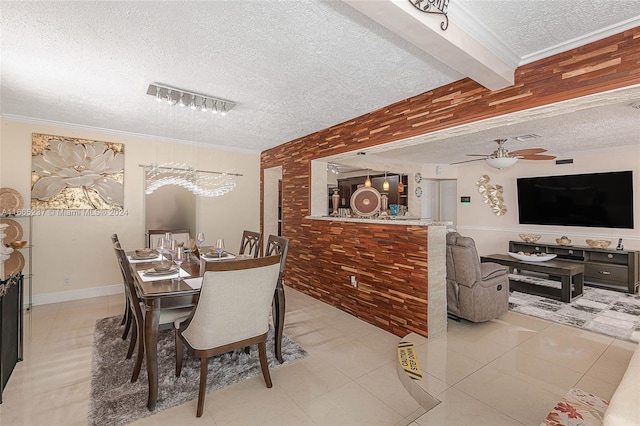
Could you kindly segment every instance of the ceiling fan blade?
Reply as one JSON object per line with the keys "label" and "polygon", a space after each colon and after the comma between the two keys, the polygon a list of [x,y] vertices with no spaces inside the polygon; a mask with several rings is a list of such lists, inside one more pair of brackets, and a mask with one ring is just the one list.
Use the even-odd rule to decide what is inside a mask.
{"label": "ceiling fan blade", "polygon": [[[459,164],[471,162],[484,160],[486,158],[478,158],[480,159],[475,159],[462,161],[458,162],[450,163],[450,165],[454,165]],[[485,155],[484,157],[486,157]]]}
{"label": "ceiling fan blade", "polygon": [[548,155],[527,155],[523,156],[519,156],[519,158],[526,160],[552,160],[556,158],[556,156]]}
{"label": "ceiling fan blade", "polygon": [[486,157],[489,155],[485,154],[464,154],[467,156],[477,156]]}
{"label": "ceiling fan blade", "polygon": [[532,149],[527,149],[512,151],[511,150],[510,155],[515,156],[523,156],[527,155],[538,154],[544,152],[548,151],[547,150],[542,148],[530,148]]}

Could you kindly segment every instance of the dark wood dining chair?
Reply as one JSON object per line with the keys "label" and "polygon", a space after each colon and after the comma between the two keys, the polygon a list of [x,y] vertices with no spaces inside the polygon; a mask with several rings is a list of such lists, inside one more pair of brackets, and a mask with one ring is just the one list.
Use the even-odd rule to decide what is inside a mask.
{"label": "dark wood dining chair", "polygon": [[[132,353],[137,341],[138,348],[133,372],[132,373],[131,382],[137,381],[141,368],[144,355],[144,317],[140,301],[136,290],[131,268],[127,255],[118,242],[113,245],[119,260],[119,264],[128,289],[128,296],[136,325],[133,329],[129,351]],[[173,323],[177,320],[182,320],[188,317],[194,308],[183,308],[161,309],[159,323],[160,325]]]}
{"label": "dark wood dining chair", "polygon": [[266,256],[281,255],[280,268],[280,272],[276,288],[272,305],[272,315],[275,331],[274,335],[275,351],[276,357],[281,364],[284,361],[282,355],[282,342],[280,338],[283,332],[285,309],[285,294],[283,285],[284,281],[284,269],[288,250],[289,240],[283,237],[273,235],[269,235],[267,241]]}
{"label": "dark wood dining chair", "polygon": [[211,262],[204,274],[200,295],[192,316],[180,323],[176,322],[176,377],[181,375],[183,352],[183,344],[193,351],[196,358],[200,358],[200,380],[196,415],[201,418],[204,404],[208,367],[208,358],[252,345],[257,344],[262,372],[267,388],[272,387],[266,352],[266,340],[269,328],[269,311],[279,274],[281,255],[239,261],[219,262]]}
{"label": "dark wood dining chair", "polygon": [[[128,290],[125,277],[122,275],[125,297],[125,305],[122,320],[120,324],[125,326],[122,337],[123,340],[126,340],[129,332],[131,328],[132,320],[132,315],[130,303],[129,304]],[[116,233],[111,235],[112,244],[119,243],[119,239]],[[131,353],[128,353],[126,358],[128,359],[131,357]],[[117,253],[116,254],[116,259],[120,265]],[[133,350],[130,348],[130,352]]]}
{"label": "dark wood dining chair", "polygon": [[257,258],[259,254],[262,241],[262,237],[261,233],[245,230],[244,229],[243,233],[239,251],[238,254],[250,254],[253,258]]}

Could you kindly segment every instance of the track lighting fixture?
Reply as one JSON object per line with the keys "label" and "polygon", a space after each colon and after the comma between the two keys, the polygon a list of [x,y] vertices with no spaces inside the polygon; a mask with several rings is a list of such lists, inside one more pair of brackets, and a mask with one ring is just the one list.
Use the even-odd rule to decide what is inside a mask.
{"label": "track lighting fixture", "polygon": [[[210,111],[215,114],[219,113],[223,116],[236,105],[234,102],[210,96],[184,90],[156,83],[153,83],[148,86],[147,94],[154,96],[158,102],[165,101],[171,105],[187,106],[187,100],[189,107],[193,110],[199,109],[203,112]],[[200,98],[198,103],[196,98]]]}

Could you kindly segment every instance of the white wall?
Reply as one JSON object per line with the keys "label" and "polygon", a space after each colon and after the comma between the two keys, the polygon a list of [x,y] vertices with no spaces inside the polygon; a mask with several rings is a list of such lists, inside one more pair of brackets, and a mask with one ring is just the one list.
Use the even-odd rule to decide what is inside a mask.
{"label": "white wall", "polygon": [[[238,250],[243,229],[260,230],[259,176],[259,153],[238,152],[161,142],[134,136],[70,127],[25,123],[2,119],[0,123],[0,181],[3,187],[12,187],[20,192],[28,209],[30,200],[31,138],[32,132],[123,143],[125,147],[125,205],[126,215],[118,217],[64,217],[50,213],[34,218],[33,253],[33,291],[35,304],[90,296],[120,290],[122,281],[110,241],[110,235],[117,232],[125,250],[144,246],[144,171],[138,164],[161,163],[171,161],[188,163],[197,169],[214,170],[233,170],[245,176],[237,178],[235,190],[222,197],[198,198],[198,231],[205,232],[208,244],[218,238],[224,238],[230,250]],[[69,285],[64,285],[65,278],[69,278]]]}
{"label": "white wall", "polygon": [[[615,248],[618,238],[622,238],[626,249],[640,250],[640,148],[615,149],[570,156],[574,159],[574,164],[556,165],[554,161],[520,161],[509,169],[499,170],[488,167],[484,162],[473,163],[458,168],[458,201],[460,196],[471,196],[471,203],[467,206],[458,203],[458,231],[475,239],[479,254],[502,253],[507,252],[509,240],[519,240],[518,233],[542,234],[541,242],[555,243],[555,239],[565,235],[576,245],[586,245],[585,239],[604,239],[612,241],[611,248]],[[632,170],[634,175],[634,221],[635,229],[619,229],[525,225],[519,225],[518,220],[516,178],[542,176],[617,171]],[[495,216],[487,204],[484,204],[475,184],[479,177],[485,174],[490,177],[490,184],[498,184],[503,186],[504,201],[508,211],[505,216]]]}

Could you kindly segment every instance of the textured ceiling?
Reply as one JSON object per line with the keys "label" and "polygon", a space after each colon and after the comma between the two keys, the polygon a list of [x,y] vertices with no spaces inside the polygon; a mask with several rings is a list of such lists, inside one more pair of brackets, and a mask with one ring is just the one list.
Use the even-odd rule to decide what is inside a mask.
{"label": "textured ceiling", "polygon": [[[0,2],[1,48],[0,114],[8,118],[52,121],[232,148],[261,151],[465,77],[341,1],[264,1],[136,2]],[[640,1],[593,1],[575,0],[553,1],[515,1],[451,0],[449,19],[456,23],[456,9],[467,12],[463,23],[468,32],[503,55],[523,63],[600,38],[640,23]],[[145,92],[152,81],[235,101],[237,105],[226,117],[160,104]],[[459,143],[460,151],[445,150],[441,161],[431,155],[432,162],[458,161],[471,149],[480,153],[494,150],[489,141],[512,130],[485,134]],[[556,136],[581,133],[579,129],[559,128]],[[562,119],[547,128],[549,136],[563,123]],[[624,122],[606,123],[617,129],[628,129]],[[541,133],[532,127],[523,133]],[[480,139],[482,146],[472,144]]]}

